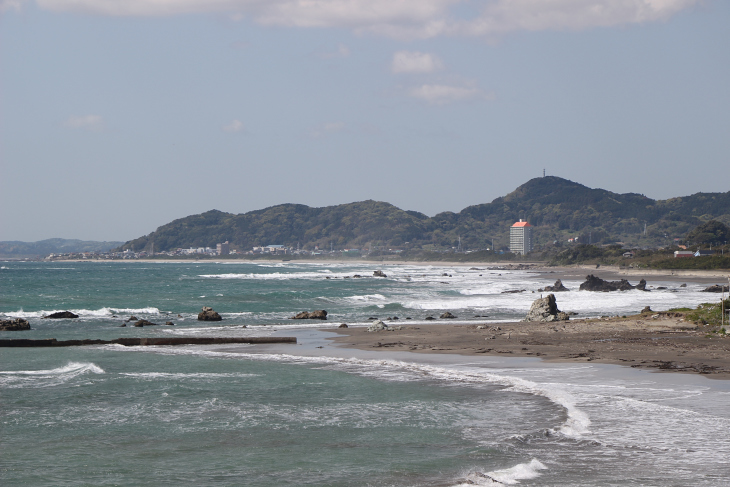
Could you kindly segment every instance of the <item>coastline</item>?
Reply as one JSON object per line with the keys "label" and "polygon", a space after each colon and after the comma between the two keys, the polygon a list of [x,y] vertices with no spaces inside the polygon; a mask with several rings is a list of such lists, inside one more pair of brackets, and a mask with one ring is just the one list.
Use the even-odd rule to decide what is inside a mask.
{"label": "coastline", "polygon": [[535,358],[554,363],[602,363],[655,371],[699,374],[708,378],[726,380],[730,379],[730,338],[710,337],[699,327],[666,314],[654,319],[651,315],[639,315],[626,318],[593,319],[546,323],[525,323],[519,322],[482,324],[436,324],[399,326],[391,322],[394,329],[390,331],[368,332],[366,327],[327,328],[320,331],[336,334],[326,339],[337,347],[358,349],[364,351],[389,351],[434,354],[454,354],[468,356],[497,356]]}

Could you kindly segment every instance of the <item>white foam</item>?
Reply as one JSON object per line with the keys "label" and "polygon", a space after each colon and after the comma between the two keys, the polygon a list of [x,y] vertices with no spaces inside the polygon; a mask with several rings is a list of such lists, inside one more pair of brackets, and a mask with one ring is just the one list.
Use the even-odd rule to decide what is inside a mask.
{"label": "white foam", "polygon": [[522,463],[506,469],[491,471],[486,473],[478,472],[469,473],[466,477],[467,483],[458,484],[459,487],[470,485],[498,485],[502,484],[511,485],[519,484],[521,480],[528,480],[540,476],[540,470],[547,470],[546,466],[536,459],[532,459],[529,463]]}
{"label": "white foam", "polygon": [[154,307],[140,308],[117,308],[105,307],[96,310],[80,309],[62,309],[31,311],[24,311],[22,308],[18,311],[12,312],[4,312],[5,316],[16,318],[41,318],[56,312],[69,311],[83,318],[108,317],[121,314],[135,314],[160,315],[160,310]]}
{"label": "white foam", "polygon": [[151,372],[145,373],[120,373],[120,375],[148,379],[199,379],[222,378],[256,377],[260,374],[236,373],[173,373]]}
{"label": "white foam", "polygon": [[66,366],[53,369],[39,370],[0,371],[0,387],[12,388],[33,387],[48,387],[64,383],[78,376],[89,373],[96,374],[105,374],[104,370],[92,363],[69,362]]}

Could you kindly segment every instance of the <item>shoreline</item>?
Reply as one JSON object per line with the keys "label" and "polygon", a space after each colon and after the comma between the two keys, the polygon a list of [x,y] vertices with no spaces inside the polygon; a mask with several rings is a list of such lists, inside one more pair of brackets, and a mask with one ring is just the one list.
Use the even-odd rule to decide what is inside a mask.
{"label": "shoreline", "polygon": [[334,333],[326,339],[336,347],[370,351],[405,352],[423,354],[453,354],[465,356],[490,356],[538,358],[545,362],[560,363],[602,363],[654,371],[698,374],[711,379],[730,380],[730,339],[716,336],[709,337],[701,327],[686,322],[670,313],[654,318],[650,314],[621,318],[591,319],[544,323],[526,323],[520,322],[459,325],[437,324],[399,326],[393,322],[391,331],[368,332],[366,327],[328,328],[319,331]]}

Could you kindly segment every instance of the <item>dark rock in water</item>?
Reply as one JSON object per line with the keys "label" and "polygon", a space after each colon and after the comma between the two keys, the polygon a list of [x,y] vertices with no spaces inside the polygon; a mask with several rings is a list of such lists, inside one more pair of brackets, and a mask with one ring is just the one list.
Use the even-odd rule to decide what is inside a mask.
{"label": "dark rock in water", "polygon": [[299,313],[289,319],[314,319],[327,320],[327,311],[323,310],[314,310],[316,311],[308,312],[304,311]]}
{"label": "dark rock in water", "polygon": [[127,320],[130,321],[136,321],[139,319],[135,316],[133,315]]}
{"label": "dark rock in water", "polygon": [[338,328],[349,328],[347,324],[343,323],[341,324],[340,324]]}
{"label": "dark rock in water", "polygon": [[569,289],[565,287],[560,279],[558,279],[553,286],[547,286],[543,288],[538,289],[538,292],[562,292],[569,291]]}
{"label": "dark rock in water", "polygon": [[456,316],[451,313],[447,311],[441,315],[440,314],[440,319],[452,319],[457,318]]}
{"label": "dark rock in water", "polygon": [[564,321],[569,320],[569,314],[560,311],[557,306],[554,294],[550,294],[545,297],[535,300],[532,305],[526,317],[521,321],[530,322],[543,322]]}
{"label": "dark rock in water", "polygon": [[44,316],[43,318],[52,319],[74,319],[79,317],[79,315],[77,315],[69,311],[62,311],[64,312],[59,312],[53,313],[49,315]]}
{"label": "dark rock in water", "polygon": [[655,289],[657,290],[665,290],[668,288],[664,286],[660,286]]}
{"label": "dark rock in water", "polygon": [[128,326],[124,323],[123,322],[120,326],[119,324],[119,327],[124,327]]}
{"label": "dark rock in water", "polygon": [[175,326],[174,322],[168,321],[164,323],[164,325],[171,326]]}
{"label": "dark rock in water", "polygon": [[355,278],[362,278],[362,276],[358,274],[356,274],[351,277]]}
{"label": "dark rock in water", "polygon": [[424,319],[428,321],[435,320],[435,318],[431,316],[428,316]]}
{"label": "dark rock in water", "polygon": [[685,283],[682,284],[678,287],[682,288],[686,288],[687,286],[687,284]]}
{"label": "dark rock in water", "polygon": [[156,323],[153,323],[147,320],[141,319],[143,320],[139,320],[136,322],[134,324],[135,327],[154,326],[158,326],[157,325]]}
{"label": "dark rock in water", "polygon": [[382,277],[384,278],[388,276],[381,270],[375,270],[373,274],[374,277]]}
{"label": "dark rock in water", "polygon": [[635,288],[642,291],[646,291],[648,292],[651,290],[646,289],[646,283],[645,279],[641,279],[639,283]]}
{"label": "dark rock in water", "polygon": [[368,317],[368,319],[366,320],[371,321],[376,320],[379,318],[375,317]]}
{"label": "dark rock in water", "polygon": [[703,292],[720,293],[729,291],[729,287],[728,286],[716,285],[712,285],[701,291]]}
{"label": "dark rock in water", "polygon": [[201,312],[198,315],[198,321],[221,321],[222,317],[215,311],[210,307],[203,307]]}
{"label": "dark rock in water", "polygon": [[29,322],[26,320],[21,318],[17,318],[13,320],[0,320],[0,331],[23,331],[31,329]]}
{"label": "dark rock in water", "polygon": [[411,320],[413,318],[409,317],[404,318],[407,320]]}
{"label": "dark rock in water", "polygon": [[601,292],[620,291],[630,290],[635,288],[626,279],[622,279],[619,281],[606,281],[591,274],[586,277],[586,281],[580,285],[579,289],[581,290]]}
{"label": "dark rock in water", "polygon": [[506,294],[521,293],[526,291],[526,289],[523,289],[519,290],[511,290],[503,291],[502,294]]}
{"label": "dark rock in water", "polygon": [[645,306],[641,312],[642,314],[645,313],[653,313],[653,311],[650,306]]}

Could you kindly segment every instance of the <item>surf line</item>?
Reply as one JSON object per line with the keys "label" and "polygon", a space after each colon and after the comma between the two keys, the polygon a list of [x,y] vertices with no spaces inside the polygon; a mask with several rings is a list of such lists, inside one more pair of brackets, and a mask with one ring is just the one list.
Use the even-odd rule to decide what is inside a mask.
{"label": "surf line", "polygon": [[59,341],[54,338],[46,339],[0,339],[0,347],[58,347],[115,344],[127,346],[150,346],[173,345],[201,345],[220,344],[241,343],[250,344],[297,343],[297,337],[181,337],[159,338],[120,338],[112,340],[89,339],[79,340],[65,340]]}

